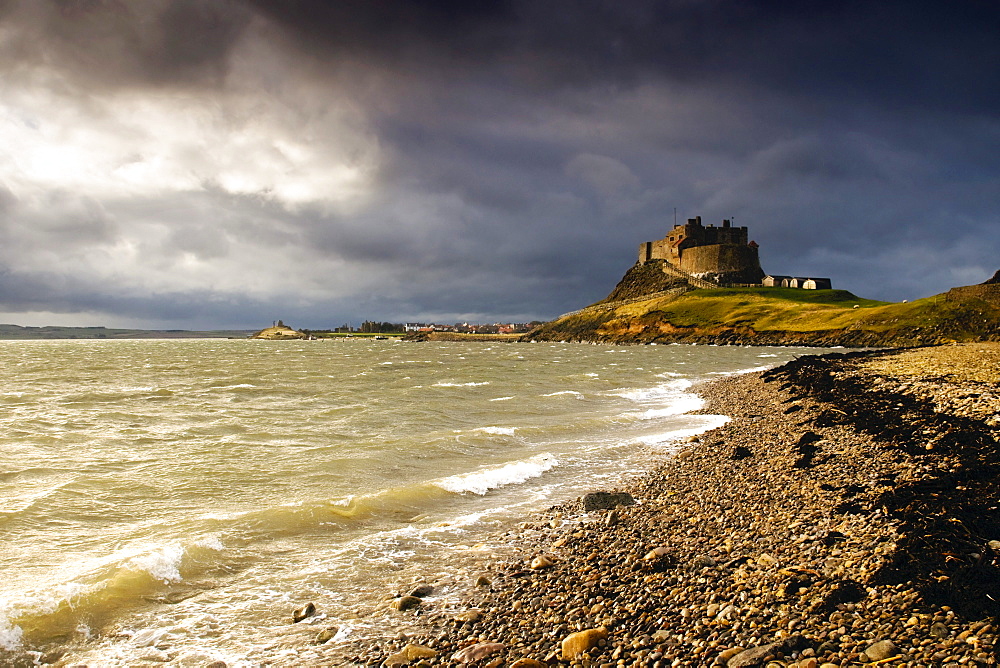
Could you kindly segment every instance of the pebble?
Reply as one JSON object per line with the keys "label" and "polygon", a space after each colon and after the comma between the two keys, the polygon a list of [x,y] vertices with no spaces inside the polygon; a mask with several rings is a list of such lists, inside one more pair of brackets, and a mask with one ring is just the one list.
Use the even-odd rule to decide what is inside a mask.
{"label": "pebble", "polygon": [[421,598],[414,596],[403,596],[393,600],[392,606],[395,610],[404,611],[419,607],[423,602]]}
{"label": "pebble", "polygon": [[333,626],[322,629],[316,636],[314,640],[314,644],[321,645],[327,643],[336,636],[339,631],[339,627]]}
{"label": "pebble", "polygon": [[452,656],[452,660],[456,663],[461,664],[480,661],[506,649],[505,645],[501,643],[479,643],[465,648],[457,652]]}
{"label": "pebble", "polygon": [[539,570],[551,567],[555,564],[555,561],[551,558],[545,555],[541,555],[532,559],[529,567],[533,570]]}
{"label": "pebble", "polygon": [[583,654],[599,646],[600,643],[608,638],[608,630],[603,627],[598,628],[588,629],[571,634],[562,640],[561,647],[561,652],[563,660],[572,660],[578,658]]}
{"label": "pebble", "polygon": [[887,659],[896,655],[898,650],[895,644],[890,640],[882,640],[870,645],[864,652],[870,661],[880,661]]}
{"label": "pebble", "polygon": [[293,610],[292,617],[293,619],[293,623],[297,623],[315,615],[317,610],[314,603],[311,602],[300,608]]}

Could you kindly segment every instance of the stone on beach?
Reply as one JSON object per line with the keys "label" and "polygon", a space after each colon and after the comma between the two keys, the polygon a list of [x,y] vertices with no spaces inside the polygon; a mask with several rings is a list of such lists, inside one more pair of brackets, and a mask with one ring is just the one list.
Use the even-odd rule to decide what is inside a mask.
{"label": "stone on beach", "polygon": [[882,640],[871,645],[866,649],[864,653],[870,661],[881,661],[897,655],[898,651],[894,643],[890,640]]}
{"label": "stone on beach", "polygon": [[314,644],[321,645],[326,643],[333,639],[339,633],[339,627],[335,626],[331,626],[323,629],[318,633],[314,640]]}
{"label": "stone on beach", "polygon": [[546,664],[535,659],[527,658],[521,658],[511,663],[510,668],[547,668]]}
{"label": "stone on beach", "polygon": [[452,657],[453,662],[461,664],[476,662],[505,650],[507,645],[500,643],[477,643],[461,650],[455,653]]}
{"label": "stone on beach", "polygon": [[303,607],[293,610],[292,616],[293,618],[293,623],[297,623],[315,615],[317,610],[315,604],[310,602]]}
{"label": "stone on beach", "polygon": [[393,608],[399,611],[406,611],[417,607],[422,604],[422,599],[415,596],[404,596],[393,600],[392,605]]}
{"label": "stone on beach", "polygon": [[473,609],[455,615],[453,619],[459,622],[466,623],[478,622],[482,616],[481,610]]}
{"label": "stone on beach", "polygon": [[427,584],[422,584],[415,587],[410,591],[408,595],[413,597],[422,598],[429,596],[434,590],[434,586]]}
{"label": "stone on beach", "polygon": [[669,548],[661,546],[651,550],[644,555],[643,560],[648,561],[660,559],[660,558],[669,556],[671,553]]}
{"label": "stone on beach", "polygon": [[562,641],[561,646],[562,658],[565,660],[573,660],[579,657],[584,653],[598,647],[601,641],[607,640],[608,636],[608,629],[601,627],[581,631],[571,634]]}
{"label": "stone on beach", "polygon": [[387,658],[384,663],[385,667],[399,666],[403,666],[419,659],[429,659],[437,656],[437,652],[432,648],[417,644],[409,643],[401,651]]}
{"label": "stone on beach", "polygon": [[529,567],[533,570],[539,570],[551,567],[555,564],[555,560],[547,555],[539,555],[531,560]]}

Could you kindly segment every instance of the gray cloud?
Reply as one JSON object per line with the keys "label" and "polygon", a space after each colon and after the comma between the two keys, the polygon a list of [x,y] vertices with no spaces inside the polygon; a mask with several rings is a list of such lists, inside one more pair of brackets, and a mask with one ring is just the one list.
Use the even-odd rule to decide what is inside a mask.
{"label": "gray cloud", "polygon": [[136,3],[117,0],[63,0],[35,2],[9,1],[0,19],[17,27],[1,51],[8,73],[22,71],[26,64],[44,62],[57,67],[60,73],[85,82],[94,89],[140,86],[218,86],[224,78],[232,49],[243,34],[251,15],[237,3],[226,0],[142,0]]}
{"label": "gray cloud", "polygon": [[12,0],[0,4],[0,147],[0,312],[68,314],[165,326],[253,326],[277,317],[316,328],[359,319],[543,319],[603,297],[632,262],[638,242],[661,236],[677,214],[748,224],[768,271],[832,276],[836,284],[873,298],[911,299],[987,278],[996,270],[1000,192],[1000,91],[990,83],[1000,77],[1000,12],[987,3],[839,3],[822,7],[789,3],[670,0],[531,2],[200,1]]}

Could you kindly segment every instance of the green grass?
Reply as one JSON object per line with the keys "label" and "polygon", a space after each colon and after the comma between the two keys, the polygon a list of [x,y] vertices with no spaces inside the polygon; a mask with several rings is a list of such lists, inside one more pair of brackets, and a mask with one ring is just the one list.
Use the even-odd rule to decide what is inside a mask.
{"label": "green grass", "polygon": [[888,303],[862,299],[845,290],[820,290],[812,291],[783,288],[731,288],[695,290],[676,297],[657,300],[656,304],[641,302],[619,310],[618,314],[633,317],[654,312],[663,319],[676,326],[690,327],[735,326],[752,328],[756,330],[811,331],[842,328],[857,320],[865,313],[885,307]]}
{"label": "green grass", "polygon": [[763,297],[793,302],[813,304],[827,304],[853,307],[854,303],[864,307],[881,306],[889,303],[861,298],[846,290],[833,289],[829,290],[809,290],[790,288],[782,288],[754,287],[752,288],[734,288],[700,289],[689,292],[684,296],[703,296],[716,298],[723,297]]}

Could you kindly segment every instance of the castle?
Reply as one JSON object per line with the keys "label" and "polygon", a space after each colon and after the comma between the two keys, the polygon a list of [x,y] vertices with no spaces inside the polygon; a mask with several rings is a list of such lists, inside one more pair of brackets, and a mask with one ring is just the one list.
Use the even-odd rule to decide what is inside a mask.
{"label": "castle", "polygon": [[721,228],[713,225],[703,226],[701,216],[689,219],[682,225],[676,225],[663,239],[643,243],[639,245],[638,263],[643,264],[655,260],[665,260],[671,267],[696,278],[717,285],[760,285],[774,287],[794,287],[810,289],[828,289],[832,287],[830,279],[765,275],[760,266],[757,243],[748,239],[748,227],[734,227],[730,220],[723,220]]}

